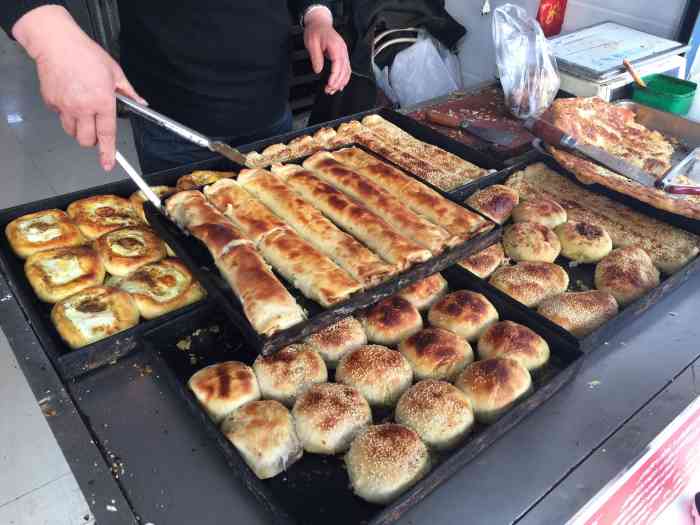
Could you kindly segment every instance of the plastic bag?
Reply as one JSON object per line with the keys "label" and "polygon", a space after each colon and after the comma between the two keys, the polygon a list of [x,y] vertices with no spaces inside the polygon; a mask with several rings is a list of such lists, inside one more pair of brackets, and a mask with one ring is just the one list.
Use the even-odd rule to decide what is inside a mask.
{"label": "plastic bag", "polygon": [[537,117],[547,109],[559,90],[560,82],[556,59],[540,26],[535,19],[529,16],[523,8],[508,3],[494,10],[492,30],[498,70],[507,106],[513,115],[519,118]]}
{"label": "plastic bag", "polygon": [[375,77],[378,84],[392,101],[403,107],[454,92],[462,87],[462,80],[460,66],[458,58],[441,44],[426,33],[422,32],[419,36],[416,43],[398,53],[389,69],[381,70],[374,64]]}

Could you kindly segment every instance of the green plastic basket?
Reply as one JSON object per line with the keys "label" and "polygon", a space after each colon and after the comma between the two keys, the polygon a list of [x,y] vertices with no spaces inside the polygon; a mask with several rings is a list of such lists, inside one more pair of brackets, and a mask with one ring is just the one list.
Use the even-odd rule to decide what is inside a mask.
{"label": "green plastic basket", "polygon": [[646,89],[641,88],[635,84],[633,86],[633,100],[639,103],[678,115],[685,115],[689,110],[693,102],[697,87],[696,83],[661,74],[653,74],[642,78],[648,84]]}

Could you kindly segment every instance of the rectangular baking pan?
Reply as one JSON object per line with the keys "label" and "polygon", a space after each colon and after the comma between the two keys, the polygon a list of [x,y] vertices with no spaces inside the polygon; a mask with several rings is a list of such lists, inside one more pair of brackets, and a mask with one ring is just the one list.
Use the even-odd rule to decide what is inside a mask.
{"label": "rectangular baking pan", "polygon": [[[184,316],[202,307],[202,301],[152,320],[143,320],[136,326],[81,348],[73,350],[61,339],[50,318],[51,305],[40,300],[33,291],[24,273],[24,261],[14,254],[4,233],[5,226],[16,218],[29,213],[54,208],[65,210],[70,203],[76,200],[94,195],[111,194],[127,197],[137,189],[134,183],[129,180],[123,180],[59,196],[36,201],[10,208],[0,210],[0,226],[3,232],[0,236],[0,268],[6,277],[13,293],[20,303],[28,322],[34,330],[46,353],[61,375],[66,379],[71,379],[89,371],[113,362],[137,349],[140,335],[163,322]],[[170,175],[149,177],[150,184],[174,184],[176,179]]]}
{"label": "rectangular baking pan", "polygon": [[[539,318],[539,322],[549,324],[551,329],[574,342],[586,353],[600,347],[608,340],[661,299],[681,286],[693,274],[700,270],[700,256],[698,256],[673,275],[661,275],[661,281],[659,285],[637,300],[620,309],[619,314],[585,337],[577,337],[537,313],[535,308],[530,311]],[[538,162],[542,162],[553,170],[589,191],[603,195],[610,199],[621,203],[638,212],[700,236],[700,222],[657,209],[628,196],[624,195],[597,184],[584,185],[577,180],[574,174],[563,168],[550,156],[535,152],[529,159],[521,164],[515,165],[500,173],[493,184],[503,184],[512,174]],[[568,259],[560,256],[555,262],[566,270],[570,278],[569,291],[579,291],[587,289],[595,289],[594,282],[595,264],[586,264],[570,265]],[[493,292],[504,297],[508,296],[485,281],[484,282]],[[462,269],[465,273],[469,273],[466,269]]]}
{"label": "rectangular baking pan", "polygon": [[[256,350],[244,344],[241,336],[222,314],[214,309],[199,311],[189,319],[187,324],[157,328],[145,335],[144,344],[151,351],[156,351],[167,364],[166,379],[221,450],[232,471],[270,513],[273,523],[319,524],[331,522],[338,525],[362,523],[376,525],[394,523],[405,513],[546,401],[577,373],[584,354],[548,324],[539,324],[529,310],[511,299],[494,293],[484,282],[467,273],[450,268],[443,273],[452,289],[471,289],[485,294],[498,310],[502,319],[507,319],[527,325],[546,339],[552,352],[550,364],[535,377],[535,391],[491,426],[478,425],[466,440],[456,448],[438,456],[429,474],[387,507],[370,504],[353,495],[341,456],[326,456],[307,454],[287,471],[269,480],[259,480],[247,466],[236,450],[208,417],[187,387],[189,377],[204,366],[227,360],[239,360],[251,365],[257,355]],[[374,423],[390,421],[392,413],[374,410],[373,416]]]}

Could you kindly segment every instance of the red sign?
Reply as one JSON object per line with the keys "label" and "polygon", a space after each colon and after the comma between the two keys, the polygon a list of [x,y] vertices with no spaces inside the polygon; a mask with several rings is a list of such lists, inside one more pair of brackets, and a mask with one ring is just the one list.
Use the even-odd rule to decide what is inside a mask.
{"label": "red sign", "polygon": [[567,2],[567,0],[541,0],[537,15],[537,20],[541,26],[546,37],[549,37],[560,34],[564,19]]}
{"label": "red sign", "polygon": [[652,441],[639,459],[598,494],[571,520],[570,524],[583,525],[650,525],[684,491],[691,478],[700,468],[700,398],[695,401]]}

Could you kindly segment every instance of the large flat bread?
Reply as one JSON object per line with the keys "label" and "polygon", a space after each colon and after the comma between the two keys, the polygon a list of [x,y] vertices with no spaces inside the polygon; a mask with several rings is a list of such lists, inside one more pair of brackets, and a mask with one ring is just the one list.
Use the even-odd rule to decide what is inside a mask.
{"label": "large flat bread", "polygon": [[441,170],[446,174],[457,179],[457,184],[462,184],[485,176],[488,171],[473,164],[436,146],[420,141],[399,127],[378,115],[370,115],[363,118],[362,123],[389,145],[396,147],[402,151],[424,161]]}
{"label": "large flat bread", "polygon": [[275,276],[252,244],[243,244],[233,248],[215,261],[222,275],[227,281],[242,304],[245,315],[257,332],[266,335],[271,335],[279,331],[290,327],[304,320],[306,315],[288,291]]}
{"label": "large flat bread", "polygon": [[493,228],[494,223],[448,200],[435,191],[408,175],[358,148],[353,147],[339,150],[333,153],[334,158],[383,188],[400,200],[411,210],[462,239],[468,239]]}
{"label": "large flat bread", "polygon": [[355,292],[362,289],[362,285],[315,248],[305,241],[291,229],[287,228],[283,230],[276,230],[265,237],[260,244],[259,248],[264,258],[283,276],[306,296],[325,307],[329,307],[346,299]]}
{"label": "large flat bread", "polygon": [[676,272],[697,255],[700,250],[700,238],[692,234],[637,212],[626,206],[601,195],[592,192],[550,169],[540,162],[513,174],[505,184],[518,191],[521,201],[544,197],[556,201],[566,210],[569,220],[588,222],[602,226],[609,234],[615,247],[638,246],[646,251],[660,270],[668,274]]}
{"label": "large flat bread", "polygon": [[313,171],[318,177],[349,195],[402,233],[430,250],[435,254],[440,253],[449,244],[456,244],[460,242],[459,238],[451,235],[445,230],[413,212],[408,208],[396,197],[377,184],[369,180],[341,163],[330,152],[319,152],[310,157],[303,163],[304,167]]}
{"label": "large flat bread", "polygon": [[[610,104],[597,97],[556,99],[545,115],[553,124],[582,142],[595,145],[643,169],[658,178],[662,177],[671,167],[672,146],[660,133],[650,130],[635,122],[635,116],[632,110]],[[571,171],[584,183],[597,183],[663,210],[700,220],[700,196],[672,196],[660,190],[644,186],[604,168],[597,164],[557,148],[551,148],[552,154],[562,166]],[[678,182],[685,184],[694,184],[689,180],[685,179]]]}
{"label": "large flat bread", "polygon": [[222,179],[217,182],[204,188],[204,193],[208,200],[250,239],[254,242],[257,246],[265,236],[276,230],[285,228],[285,224],[265,206],[239,185],[236,181],[229,179]]}
{"label": "large flat bread", "polygon": [[290,187],[337,224],[363,242],[387,261],[404,269],[415,263],[426,261],[432,256],[430,251],[405,238],[395,231],[382,219],[348,197],[344,193],[316,177],[313,173],[299,166],[287,165],[286,170],[272,170],[284,179]]}
{"label": "large flat bread", "polygon": [[304,312],[289,292],[271,271],[250,240],[246,239],[226,217],[209,203],[200,191],[191,190],[177,193],[166,202],[166,209],[176,222],[190,231],[205,244],[214,258],[215,263],[241,303],[246,317],[257,332],[267,336],[279,331],[290,327],[305,319]]}
{"label": "large flat bread", "polygon": [[361,283],[366,286],[372,286],[384,280],[396,272],[396,268],[382,260],[353,237],[339,229],[319,211],[306,201],[279,178],[268,171],[257,169],[250,169],[239,172],[238,182],[288,224],[304,239],[335,262]]}

